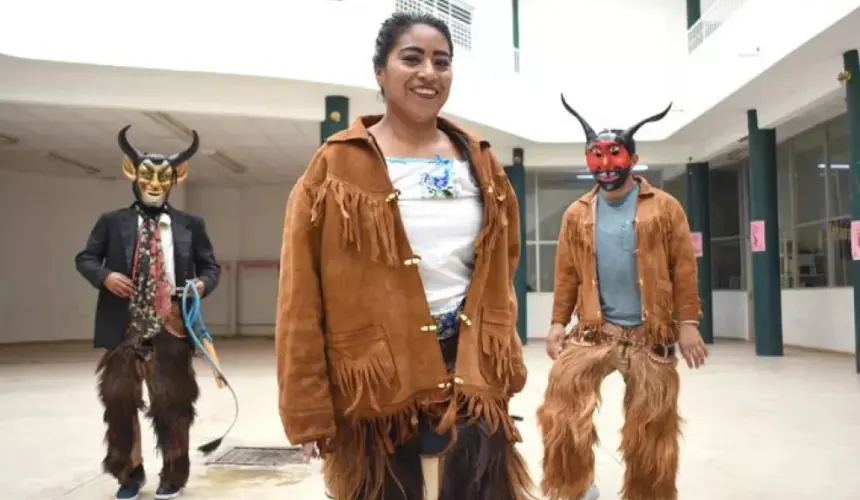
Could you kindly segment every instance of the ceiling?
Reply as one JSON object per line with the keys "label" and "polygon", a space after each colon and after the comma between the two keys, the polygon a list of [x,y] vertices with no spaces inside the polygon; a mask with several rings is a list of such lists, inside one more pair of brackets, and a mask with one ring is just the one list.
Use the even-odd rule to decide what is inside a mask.
{"label": "ceiling", "polygon": [[183,129],[195,129],[201,137],[201,149],[190,163],[189,183],[217,185],[246,185],[278,182],[291,183],[300,175],[319,143],[319,126],[318,122],[266,118],[178,113],[156,113],[127,110],[65,107],[0,102],[0,169],[60,176],[89,177],[108,179],[121,177],[120,163],[121,153],[117,143],[117,132],[125,125],[131,125],[128,136],[133,145],[143,151],[169,154],[183,150],[191,143]]}
{"label": "ceiling", "polygon": [[[791,137],[821,122],[846,111],[844,87],[837,81],[836,76],[843,68],[842,55],[845,51],[860,47],[860,30],[856,29],[860,21],[860,8],[845,17],[795,50],[689,124],[671,136],[671,141],[698,145],[719,157],[727,153],[737,155],[736,150],[746,148],[747,125],[746,110],[761,108],[763,104],[794,102],[797,95],[803,95],[807,88],[828,88],[828,92],[768,126],[775,126],[778,141]],[[714,123],[719,123],[726,132],[715,134]],[[712,146],[715,140],[721,143],[715,152]]]}

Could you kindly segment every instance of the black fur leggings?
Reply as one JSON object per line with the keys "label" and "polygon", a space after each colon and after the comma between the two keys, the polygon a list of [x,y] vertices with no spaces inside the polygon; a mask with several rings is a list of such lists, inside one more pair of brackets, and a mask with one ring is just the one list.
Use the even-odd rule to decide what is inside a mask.
{"label": "black fur leggings", "polygon": [[187,341],[163,331],[153,338],[150,356],[144,361],[129,347],[121,346],[107,352],[100,362],[97,371],[99,378],[99,395],[104,407],[104,421],[107,426],[106,435],[107,453],[103,461],[103,469],[123,483],[135,466],[133,454],[139,430],[138,411],[146,408],[142,396],[142,382],[146,382],[149,399],[147,415],[151,420],[163,462],[161,473],[162,481],[176,487],[184,487],[189,477],[189,431],[196,415],[194,405],[200,395],[192,364],[193,350]]}

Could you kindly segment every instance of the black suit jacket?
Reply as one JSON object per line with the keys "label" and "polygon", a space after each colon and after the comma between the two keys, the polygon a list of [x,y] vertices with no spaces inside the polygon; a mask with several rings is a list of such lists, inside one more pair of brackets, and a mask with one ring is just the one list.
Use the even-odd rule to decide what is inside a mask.
{"label": "black suit jacket", "polygon": [[[138,236],[138,215],[132,207],[118,210],[102,214],[91,231],[84,250],[76,255],[75,260],[77,271],[99,291],[95,320],[94,343],[95,348],[114,348],[123,341],[129,320],[129,300],[118,297],[103,287],[104,279],[112,272],[119,272],[131,278],[132,264]],[[181,289],[187,280],[197,278],[205,284],[204,297],[214,291],[219,282],[221,269],[215,257],[212,246],[201,217],[169,207],[174,250],[176,286]]]}

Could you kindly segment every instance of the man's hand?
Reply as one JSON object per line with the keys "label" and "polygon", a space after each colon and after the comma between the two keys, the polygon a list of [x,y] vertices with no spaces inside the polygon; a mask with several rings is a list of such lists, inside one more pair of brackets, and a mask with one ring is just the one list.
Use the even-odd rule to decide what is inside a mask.
{"label": "man's hand", "polygon": [[678,344],[681,352],[689,368],[696,369],[705,363],[705,360],[708,355],[707,348],[703,341],[697,326],[693,324],[682,323],[680,327]]}
{"label": "man's hand", "polygon": [[312,459],[319,458],[319,451],[315,442],[307,443],[302,445],[302,453],[303,459],[307,464]]}
{"label": "man's hand", "polygon": [[563,325],[557,323],[552,325],[547,337],[546,350],[550,358],[554,360],[559,356],[562,351],[566,333],[564,325]]}
{"label": "man's hand", "polygon": [[115,295],[121,298],[130,298],[134,290],[134,286],[131,280],[126,276],[117,272],[112,272],[104,279],[104,284],[105,288]]}
{"label": "man's hand", "polygon": [[205,289],[205,284],[204,282],[200,280],[196,280],[195,282],[195,286],[197,290],[201,297],[204,295]]}

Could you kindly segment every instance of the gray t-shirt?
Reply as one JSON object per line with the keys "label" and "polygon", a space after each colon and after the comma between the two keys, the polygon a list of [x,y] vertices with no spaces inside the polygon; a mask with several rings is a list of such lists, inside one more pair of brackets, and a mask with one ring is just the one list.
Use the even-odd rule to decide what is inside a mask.
{"label": "gray t-shirt", "polygon": [[641,291],[638,285],[638,274],[636,258],[636,238],[634,221],[639,189],[637,184],[620,200],[608,200],[600,190],[596,205],[596,250],[599,294],[603,313],[606,320],[619,326],[632,327],[641,325]]}

